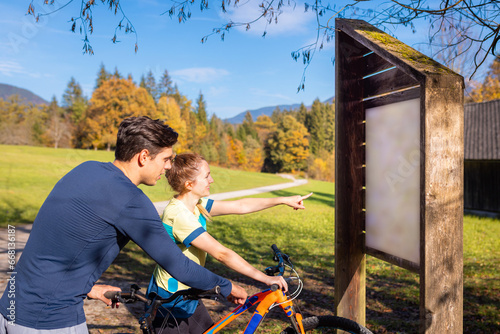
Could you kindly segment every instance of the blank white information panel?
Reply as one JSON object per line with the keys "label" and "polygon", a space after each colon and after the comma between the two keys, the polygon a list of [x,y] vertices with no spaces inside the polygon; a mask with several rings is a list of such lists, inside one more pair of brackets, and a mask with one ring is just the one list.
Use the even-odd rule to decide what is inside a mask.
{"label": "blank white information panel", "polygon": [[406,101],[373,108],[366,109],[366,246],[393,256],[416,263],[420,264],[420,128],[420,99],[414,99]]}

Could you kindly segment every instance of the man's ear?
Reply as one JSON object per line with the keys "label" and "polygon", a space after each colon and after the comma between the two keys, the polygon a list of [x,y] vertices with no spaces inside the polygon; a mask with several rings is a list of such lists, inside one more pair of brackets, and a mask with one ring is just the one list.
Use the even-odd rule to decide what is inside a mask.
{"label": "man's ear", "polygon": [[150,158],[149,153],[150,152],[146,149],[144,149],[138,154],[138,158],[137,156],[139,166],[144,166],[149,158]]}

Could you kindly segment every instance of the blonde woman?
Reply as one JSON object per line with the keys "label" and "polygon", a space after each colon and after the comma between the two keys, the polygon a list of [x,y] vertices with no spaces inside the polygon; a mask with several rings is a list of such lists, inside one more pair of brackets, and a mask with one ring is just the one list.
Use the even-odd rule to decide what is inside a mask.
{"label": "blonde woman", "polygon": [[[276,284],[286,291],[288,287],[284,279],[280,276],[268,276],[252,266],[240,256],[220,243],[207,232],[207,222],[214,216],[233,214],[243,214],[255,212],[283,204],[287,205],[295,209],[305,209],[302,201],[312,195],[268,198],[248,198],[232,201],[222,201],[212,200],[207,198],[210,194],[210,186],[214,181],[211,175],[209,165],[201,155],[190,153],[184,153],[176,156],[172,164],[172,168],[166,172],[168,183],[177,194],[169,203],[164,211],[162,219],[166,230],[185,255],[204,267],[207,253],[228,267],[246,276],[268,285]],[[168,311],[162,310],[155,320],[155,327],[160,327],[163,322],[168,323],[168,328],[164,329],[164,333],[202,333],[214,323],[201,301],[189,301],[177,300],[164,306]],[[153,291],[165,298],[177,291],[190,288],[175,279],[161,267],[156,266],[148,289],[148,293]]]}

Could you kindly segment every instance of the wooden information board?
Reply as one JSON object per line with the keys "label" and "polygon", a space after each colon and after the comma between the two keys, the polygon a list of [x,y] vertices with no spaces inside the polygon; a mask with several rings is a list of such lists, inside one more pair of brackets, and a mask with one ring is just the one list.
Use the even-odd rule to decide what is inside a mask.
{"label": "wooden information board", "polygon": [[336,314],[365,324],[366,256],[370,255],[419,274],[420,280],[420,333],[462,333],[463,327],[463,126],[464,78],[364,21],[344,19],[336,19],[336,94],[335,259],[335,306]]}

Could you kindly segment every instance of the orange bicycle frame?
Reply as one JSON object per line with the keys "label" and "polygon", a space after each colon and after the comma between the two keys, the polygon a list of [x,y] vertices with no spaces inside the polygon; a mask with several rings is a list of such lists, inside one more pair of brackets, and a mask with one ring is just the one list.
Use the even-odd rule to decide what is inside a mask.
{"label": "orange bicycle frame", "polygon": [[299,327],[300,332],[304,333],[302,322],[302,317],[300,313],[296,313],[293,308],[293,302],[287,298],[284,292],[279,289],[275,291],[269,289],[260,292],[248,298],[244,304],[239,306],[206,331],[204,334],[211,334],[216,333],[237,318],[255,304],[259,303],[245,329],[244,334],[249,334],[254,333],[270,309],[273,304],[277,303],[289,318],[295,317],[297,323]]}

